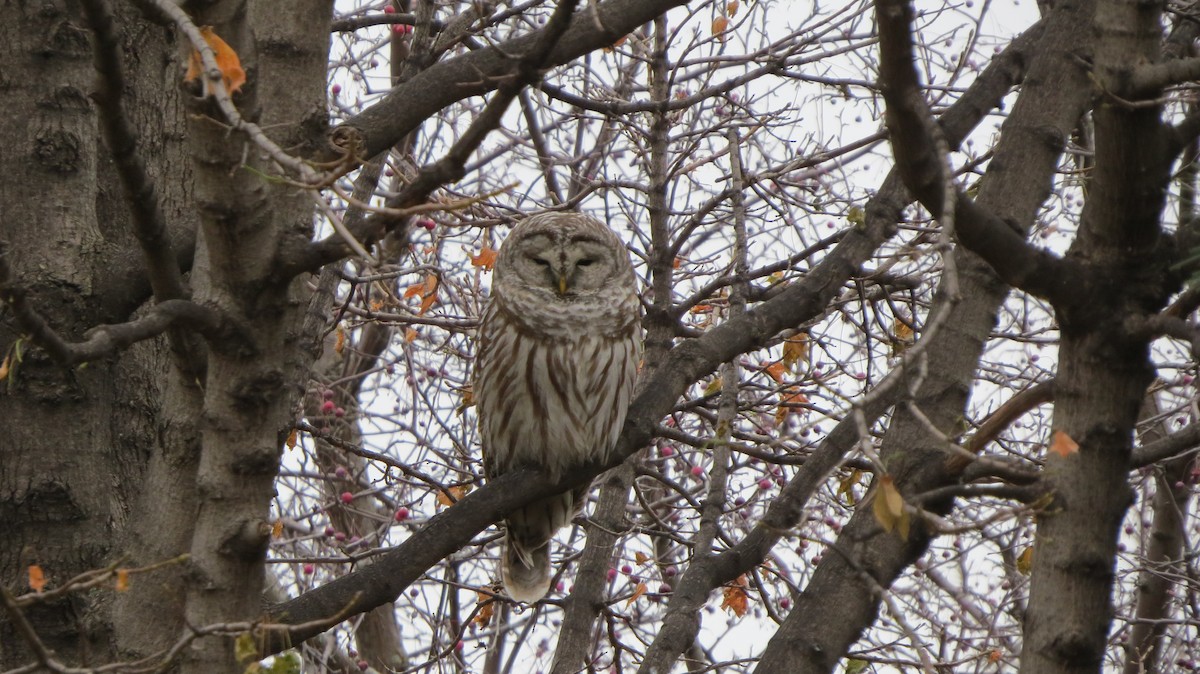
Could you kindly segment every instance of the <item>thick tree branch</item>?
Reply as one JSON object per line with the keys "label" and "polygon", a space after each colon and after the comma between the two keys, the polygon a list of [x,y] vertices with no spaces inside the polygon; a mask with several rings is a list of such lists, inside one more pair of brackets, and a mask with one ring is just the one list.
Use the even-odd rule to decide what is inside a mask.
{"label": "thick tree branch", "polygon": [[0,299],[11,308],[18,324],[30,336],[31,341],[48,352],[54,360],[67,367],[110,356],[137,342],[155,337],[177,326],[187,328],[201,334],[223,349],[249,349],[251,344],[233,323],[213,309],[185,300],[168,300],[154,305],[144,316],[122,324],[101,325],[90,329],[82,342],[69,342],[55,331],[30,303],[25,290],[13,281],[6,255],[6,244],[0,241]]}
{"label": "thick tree branch", "polygon": [[[423,203],[431,193],[443,185],[457,181],[463,177],[467,160],[493,130],[497,129],[508,106],[524,88],[537,81],[541,69],[547,66],[554,49],[572,25],[572,12],[578,0],[566,0],[558,5],[544,29],[533,34],[535,40],[518,52],[519,58],[509,57],[507,70],[494,76],[498,82],[497,91],[482,111],[441,159],[420,169],[415,178],[386,203],[388,208],[402,209]],[[277,262],[278,270],[275,276],[282,280],[340,259],[352,252],[347,239],[370,245],[401,223],[396,217],[380,214],[364,219],[356,228],[347,227],[350,237],[334,234],[291,255],[286,254]]]}
{"label": "thick tree branch", "polygon": [[[897,167],[905,184],[922,205],[936,218],[942,218],[948,179],[938,153],[938,126],[932,123],[932,115],[922,96],[913,57],[912,8],[908,0],[879,0],[876,5],[880,38],[882,91],[887,104],[887,122]],[[953,203],[955,230],[959,240],[973,252],[985,259],[1006,283],[1053,302],[1064,301],[1062,286],[1067,264],[1054,255],[1029,244],[1021,233],[1022,228],[1011,226],[978,204],[961,190],[956,190]]]}
{"label": "thick tree branch", "polygon": [[[462,55],[433,66],[392,90],[383,100],[343,124],[361,137],[362,157],[370,157],[389,148],[439,110],[457,101],[494,90],[511,71],[512,55],[527,55],[552,29],[549,24],[538,31]],[[568,28],[543,60],[546,66],[563,64],[587,53],[612,44],[620,38],[672,8],[684,4],[686,0],[610,0],[589,4],[572,16]]]}

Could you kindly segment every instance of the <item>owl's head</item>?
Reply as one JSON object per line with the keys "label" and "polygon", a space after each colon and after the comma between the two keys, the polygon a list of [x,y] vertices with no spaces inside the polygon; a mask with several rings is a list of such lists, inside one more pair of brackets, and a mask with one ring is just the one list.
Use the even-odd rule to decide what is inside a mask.
{"label": "owl's head", "polygon": [[497,285],[511,284],[548,291],[556,298],[567,300],[593,294],[610,285],[625,286],[633,281],[632,268],[627,251],[618,237],[605,225],[587,216],[576,213],[543,213],[528,218],[515,227],[501,248],[495,268]]}

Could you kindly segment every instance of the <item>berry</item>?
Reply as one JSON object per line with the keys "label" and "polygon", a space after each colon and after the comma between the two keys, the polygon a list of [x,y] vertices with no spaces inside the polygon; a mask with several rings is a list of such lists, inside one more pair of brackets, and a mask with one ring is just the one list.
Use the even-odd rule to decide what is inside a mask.
{"label": "berry", "polygon": [[395,6],[389,4],[383,9],[384,13],[389,14],[394,14],[397,10]]}
{"label": "berry", "polygon": [[674,449],[669,446],[665,446],[659,449],[660,456],[665,457],[671,457],[674,453]]}
{"label": "berry", "polygon": [[632,569],[631,565],[627,564],[626,564],[621,567],[621,572],[624,574],[628,575],[632,573]]}
{"label": "berry", "polygon": [[607,580],[610,582],[616,578],[617,572],[615,568],[609,568],[607,572]]}
{"label": "berry", "polygon": [[353,502],[355,497],[352,492],[347,491],[340,494],[340,499],[343,504],[349,504]]}
{"label": "berry", "polygon": [[327,536],[333,536],[337,533],[335,528],[331,526],[326,526],[323,533]]}
{"label": "berry", "polygon": [[340,84],[334,84],[331,88],[331,93],[335,96],[339,95],[342,89]]}
{"label": "berry", "polygon": [[770,478],[763,478],[758,481],[758,487],[764,490],[768,489],[772,486],[773,482]]}
{"label": "berry", "polygon": [[348,472],[345,467],[339,466],[335,471],[336,477],[340,479],[344,479],[348,476]]}
{"label": "berry", "polygon": [[394,517],[396,522],[400,522],[404,521],[409,518],[410,512],[408,508],[402,506],[396,510]]}
{"label": "berry", "polygon": [[338,418],[344,417],[346,413],[344,408],[340,407],[336,407],[334,411],[334,416]]}
{"label": "berry", "polygon": [[366,671],[370,666],[368,661],[364,660],[359,660],[356,664],[358,668],[362,671]]}
{"label": "berry", "polygon": [[690,471],[691,475],[695,477],[700,477],[704,475],[704,469],[700,466],[693,466]]}
{"label": "berry", "polygon": [[786,597],[780,598],[779,604],[780,608],[786,610],[790,608],[791,604],[790,598]]}
{"label": "berry", "polygon": [[325,400],[322,404],[321,409],[323,413],[328,414],[333,413],[336,407],[335,403],[331,400]]}
{"label": "berry", "polygon": [[303,565],[303,571],[304,575],[311,575],[315,572],[315,567],[312,563],[307,563]]}

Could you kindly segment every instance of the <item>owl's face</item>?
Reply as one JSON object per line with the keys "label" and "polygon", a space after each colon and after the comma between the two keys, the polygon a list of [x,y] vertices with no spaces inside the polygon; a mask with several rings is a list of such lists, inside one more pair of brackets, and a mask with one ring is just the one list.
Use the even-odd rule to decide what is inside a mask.
{"label": "owl's face", "polygon": [[568,300],[593,294],[611,283],[624,283],[632,275],[627,252],[608,228],[592,221],[582,228],[571,221],[582,216],[560,215],[551,219],[548,215],[531,218],[514,230],[502,248],[496,270],[498,283],[504,284],[516,281],[519,285],[552,293],[554,299]]}

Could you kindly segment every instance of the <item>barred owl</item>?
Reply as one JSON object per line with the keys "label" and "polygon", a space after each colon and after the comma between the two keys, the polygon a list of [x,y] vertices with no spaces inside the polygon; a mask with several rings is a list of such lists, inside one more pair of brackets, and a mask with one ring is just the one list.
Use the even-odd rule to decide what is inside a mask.
{"label": "barred owl", "polygon": [[[545,469],[555,480],[574,466],[593,460],[606,460],[614,449],[633,392],[641,347],[638,297],[632,264],[623,243],[606,225],[578,213],[544,213],[527,218],[512,230],[496,258],[492,296],[481,321],[473,379],[486,476],[490,479],[523,466]],[[534,602],[546,594],[550,579],[549,543],[557,529],[567,525],[582,506],[589,488],[586,484],[571,491],[532,503],[508,515],[502,563],[503,581],[509,595],[517,601]]]}

